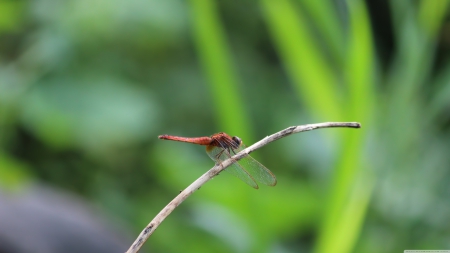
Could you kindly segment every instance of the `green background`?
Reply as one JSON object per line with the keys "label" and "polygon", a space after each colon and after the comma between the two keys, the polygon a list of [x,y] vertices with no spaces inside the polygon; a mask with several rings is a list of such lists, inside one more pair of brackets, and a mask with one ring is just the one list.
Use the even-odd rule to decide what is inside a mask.
{"label": "green background", "polygon": [[359,121],[362,129],[325,129],[289,136],[259,150],[252,155],[277,175],[278,185],[254,190],[227,173],[222,173],[189,198],[168,217],[144,245],[142,252],[287,252],[343,253],[402,252],[406,249],[450,249],[450,81],[448,0],[396,1],[317,1],[273,0],[250,1],[176,0],[69,0],[0,0],[0,187],[14,196],[15,192],[31,182],[40,182],[81,196],[128,227],[129,243],[170,200],[213,165],[201,146],[158,140],[157,135],[204,136],[223,131],[239,137],[248,145],[288,126],[330,121]]}

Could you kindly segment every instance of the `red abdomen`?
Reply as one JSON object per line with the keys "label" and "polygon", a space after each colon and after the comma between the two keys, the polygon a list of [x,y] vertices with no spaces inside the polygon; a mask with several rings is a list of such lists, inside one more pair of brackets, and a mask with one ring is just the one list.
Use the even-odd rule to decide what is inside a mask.
{"label": "red abdomen", "polygon": [[176,141],[189,143],[201,145],[210,145],[210,144],[212,141],[213,140],[209,137],[192,137],[194,138],[187,137],[183,137],[167,135],[162,135],[158,136],[159,139]]}

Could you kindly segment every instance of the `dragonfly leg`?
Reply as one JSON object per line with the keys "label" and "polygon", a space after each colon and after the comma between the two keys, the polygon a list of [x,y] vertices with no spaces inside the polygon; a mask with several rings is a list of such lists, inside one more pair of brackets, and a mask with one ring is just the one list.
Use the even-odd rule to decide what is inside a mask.
{"label": "dragonfly leg", "polygon": [[[229,158],[231,158],[231,154],[232,152],[235,156],[236,155],[235,151],[233,151],[235,150],[230,147],[228,147],[228,150]],[[233,159],[236,163],[237,161]]]}
{"label": "dragonfly leg", "polygon": [[216,165],[221,164],[220,156],[222,155],[225,150],[223,149],[215,156],[216,160],[216,164],[218,164]]}

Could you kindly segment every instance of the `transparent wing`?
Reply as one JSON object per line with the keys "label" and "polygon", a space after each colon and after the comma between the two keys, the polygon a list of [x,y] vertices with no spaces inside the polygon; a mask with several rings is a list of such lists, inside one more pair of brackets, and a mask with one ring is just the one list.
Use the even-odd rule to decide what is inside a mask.
{"label": "transparent wing", "polygon": [[[237,163],[235,162],[226,169],[224,170],[228,172],[229,172],[243,181],[247,184],[256,189],[258,189],[259,188],[253,177],[244,169]],[[214,162],[219,163],[231,157],[231,156],[226,149],[220,148],[219,147],[207,146],[206,150],[208,155]]]}
{"label": "transparent wing", "polygon": [[[275,186],[277,182],[275,175],[268,169],[266,167],[250,156],[248,155],[237,162],[246,170],[246,171],[252,175],[254,179],[259,182],[269,186]],[[237,153],[242,149],[236,149],[235,152]]]}

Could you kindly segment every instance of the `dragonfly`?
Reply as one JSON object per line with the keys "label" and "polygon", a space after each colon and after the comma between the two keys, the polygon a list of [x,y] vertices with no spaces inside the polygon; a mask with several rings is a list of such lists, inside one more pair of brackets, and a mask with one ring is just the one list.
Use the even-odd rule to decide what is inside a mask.
{"label": "dragonfly", "polygon": [[[209,157],[217,164],[218,164],[236,154],[245,148],[245,146],[240,138],[236,136],[232,137],[224,132],[220,132],[210,136],[198,137],[183,137],[168,135],[162,135],[158,136],[159,139],[183,142],[207,146],[206,147],[206,151]],[[275,186],[277,182],[274,174],[268,169],[249,155],[235,162],[229,167],[226,170],[243,181],[247,184],[256,189],[259,188],[256,181],[269,186]]]}

